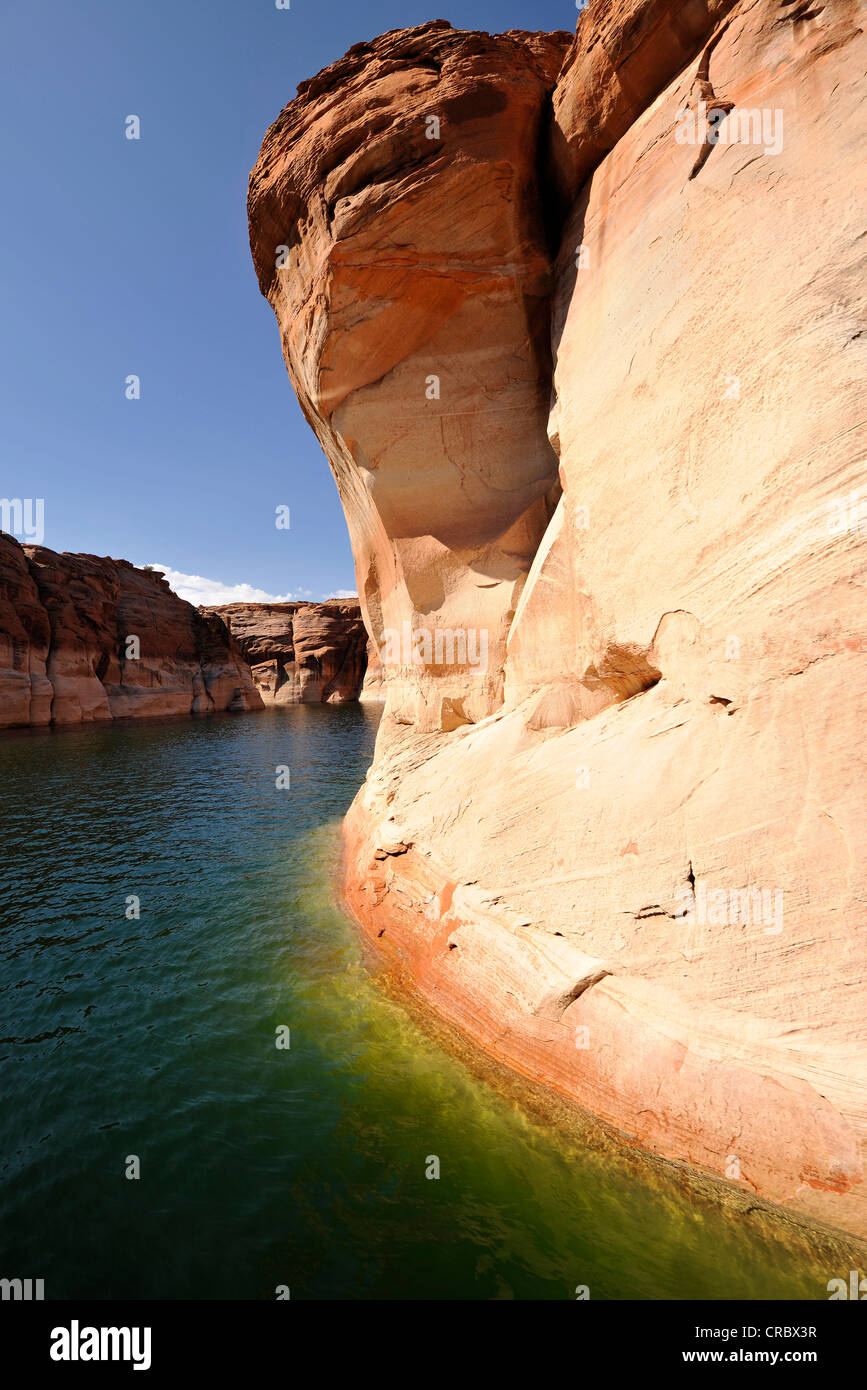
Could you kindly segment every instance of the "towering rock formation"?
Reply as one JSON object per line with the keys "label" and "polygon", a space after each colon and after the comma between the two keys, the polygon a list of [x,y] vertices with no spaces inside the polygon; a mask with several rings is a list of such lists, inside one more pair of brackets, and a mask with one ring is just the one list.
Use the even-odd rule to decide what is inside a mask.
{"label": "towering rock formation", "polygon": [[[386,673],[395,714],[434,729],[486,716],[502,703],[504,644],[517,598],[557,498],[557,461],[545,435],[551,364],[547,325],[551,281],[547,232],[537,180],[539,149],[549,94],[571,36],[564,34],[489,35],[458,33],[439,21],[361,45],[301,88],[266,137],[249,189],[251,240],[259,282],[277,314],[286,362],[303,409],[331,462],[347,516],[365,621],[376,640],[393,635]],[[444,661],[414,665],[403,626],[463,631],[469,617],[485,636],[456,667]]]}
{"label": "towering rock formation", "polygon": [[126,561],[67,553],[59,554],[40,546],[22,546],[12,537],[0,532],[0,728],[70,724],[118,718],[210,713],[261,708],[262,702],[241,654],[220,618],[201,613],[173,593],[161,573],[136,568]]}
{"label": "towering rock formation", "polygon": [[867,42],[857,1],[594,0],[569,35],[457,33],[440,21],[363,44],[303,87],[267,134],[250,185],[251,243],[261,286],[276,311],[291,381],[332,465],[348,516],[365,619],[380,648],[387,702],[372,770],[347,819],[347,895],[361,923],[413,987],[499,1059],[563,1092],[661,1154],[686,1160],[748,1191],[867,1234],[863,1147],[867,1130],[867,869],[863,739],[867,503],[863,482],[865,164],[859,115]]}
{"label": "towering rock formation", "polygon": [[366,671],[368,639],[357,600],[333,599],[324,602],[260,603],[238,603],[199,610],[219,617],[226,623],[250,667],[253,678],[265,704],[304,703],[341,703],[359,699]]}

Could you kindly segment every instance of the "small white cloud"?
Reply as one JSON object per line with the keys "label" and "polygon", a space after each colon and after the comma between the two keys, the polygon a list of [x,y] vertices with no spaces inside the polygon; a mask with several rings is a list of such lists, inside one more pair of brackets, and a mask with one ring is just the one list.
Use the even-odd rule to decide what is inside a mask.
{"label": "small white cloud", "polygon": [[294,593],[275,595],[246,583],[228,585],[221,581],[180,572],[165,564],[154,563],[149,567],[163,573],[171,589],[181,598],[196,606],[214,606],[232,603],[248,602],[253,603],[278,603],[295,601],[308,596],[310,591],[301,590]]}
{"label": "small white cloud", "polygon": [[343,589],[339,589],[329,594],[327,598],[342,599],[357,599],[358,595],[356,591]]}

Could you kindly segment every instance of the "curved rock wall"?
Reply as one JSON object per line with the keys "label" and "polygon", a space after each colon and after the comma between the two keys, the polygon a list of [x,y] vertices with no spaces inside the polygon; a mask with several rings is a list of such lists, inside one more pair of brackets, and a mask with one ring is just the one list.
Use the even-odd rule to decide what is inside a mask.
{"label": "curved rock wall", "polygon": [[[572,1097],[649,1146],[800,1211],[867,1234],[863,1168],[867,1115],[867,986],[863,710],[867,501],[863,486],[865,163],[859,115],[865,62],[863,8],[848,0],[816,6],[772,0],[593,0],[568,47],[561,35],[474,35],[430,24],[363,45],[308,84],[269,132],[250,184],[251,236],[261,284],[276,310],[291,378],[339,481],[372,636],[408,626],[411,640],[384,654],[386,705],[373,768],[347,819],[347,896],[365,930],[415,989],[498,1058]],[[453,660],[440,666],[418,633],[434,628],[489,632],[491,657],[485,677]],[[424,124],[455,98],[458,114],[428,151]],[[420,382],[439,376],[440,400],[425,401]],[[700,121],[718,110],[713,141]]]}
{"label": "curved rock wall", "polygon": [[433,729],[484,717],[501,703],[506,636],[518,595],[550,515],[557,489],[557,462],[545,435],[550,383],[550,255],[537,167],[551,89],[570,39],[568,34],[467,34],[439,21],[360,45],[305,85],[267,134],[248,191],[251,242],[259,280],[277,315],[285,359],[299,400],[332,465],[348,520],[364,617],[379,648],[394,715]]}

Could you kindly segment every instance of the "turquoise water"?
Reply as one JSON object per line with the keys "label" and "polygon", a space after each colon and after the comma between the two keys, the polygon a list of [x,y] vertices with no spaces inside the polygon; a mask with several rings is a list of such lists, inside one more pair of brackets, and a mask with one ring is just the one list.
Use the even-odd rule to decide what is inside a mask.
{"label": "turquoise water", "polygon": [[[336,906],[332,884],[341,818],[370,763],[378,714],[371,708],[299,706],[233,718],[94,728],[0,739],[0,1276],[45,1278],[47,1298],[273,1298],[279,1285],[301,1299],[569,1299],[585,1284],[592,1298],[828,1298],[829,1252],[764,1215],[725,1208],[673,1168],[650,1164],[601,1139],[592,1126],[568,1136],[519,1096],[505,1077],[492,1082],[440,1043],[367,969],[354,928]],[[291,767],[291,789],[275,788],[276,766]],[[140,898],[140,920],[125,918],[128,895]],[[290,1049],[275,1047],[276,1028],[290,1028]],[[130,1155],[139,1156],[140,1179],[124,1176]],[[440,1179],[425,1177],[431,1155],[439,1158]]]}

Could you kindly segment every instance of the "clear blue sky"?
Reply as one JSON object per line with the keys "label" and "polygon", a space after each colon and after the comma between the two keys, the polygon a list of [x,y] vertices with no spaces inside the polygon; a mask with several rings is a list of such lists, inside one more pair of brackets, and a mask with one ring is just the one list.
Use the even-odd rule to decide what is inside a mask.
{"label": "clear blue sky", "polygon": [[[5,0],[0,26],[0,155],[4,213],[0,230],[0,497],[45,498],[45,545],[165,565],[229,585],[246,583],[274,595],[355,591],[355,578],[343,514],[326,460],[297,406],[281,358],[276,322],[256,283],[248,248],[245,205],[247,179],[265,132],[298,85],[358,42],[392,29],[444,16],[456,27],[501,31],[511,28],[575,29],[575,0],[463,0],[449,5],[292,0],[289,12],[262,0]],[[131,372],[141,377],[141,400],[126,401],[123,381]],[[131,113],[141,117],[141,140],[126,140],[123,121]],[[290,531],[274,528],[276,505],[291,507]]]}

